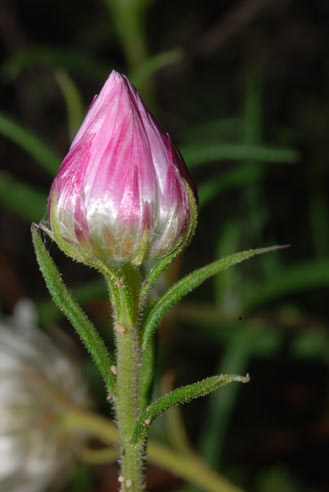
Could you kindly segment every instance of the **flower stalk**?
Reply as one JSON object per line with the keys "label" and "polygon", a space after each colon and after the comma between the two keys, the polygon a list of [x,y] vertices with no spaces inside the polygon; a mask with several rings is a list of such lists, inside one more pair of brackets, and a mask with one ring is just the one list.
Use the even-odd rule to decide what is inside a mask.
{"label": "flower stalk", "polygon": [[[134,313],[124,302],[120,314],[115,321],[115,333],[117,353],[117,364],[113,371],[117,373],[116,391],[115,398],[116,416],[120,438],[120,473],[119,478],[122,492],[139,492],[144,490],[143,469],[143,462],[144,446],[142,442],[134,444],[130,441],[138,418],[140,413],[139,406],[138,390],[139,380],[139,372],[141,364],[141,353],[139,341],[137,316]],[[133,291],[133,297],[138,299],[138,292]]]}
{"label": "flower stalk", "polygon": [[121,470],[119,478],[122,484],[121,491],[138,492],[144,489],[143,472],[143,458],[144,448],[143,443],[132,444],[131,439],[139,414],[137,390],[138,384],[138,374],[140,363],[140,351],[136,345],[137,331],[135,326],[129,326],[125,333],[117,333],[117,378],[116,409],[117,419],[120,436],[120,462]]}

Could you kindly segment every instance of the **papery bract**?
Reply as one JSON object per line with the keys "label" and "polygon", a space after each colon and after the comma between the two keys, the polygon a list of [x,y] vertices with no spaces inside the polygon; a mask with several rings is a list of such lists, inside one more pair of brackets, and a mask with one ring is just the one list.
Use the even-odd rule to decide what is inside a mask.
{"label": "papery bract", "polygon": [[92,264],[97,260],[108,262],[132,262],[138,264],[145,258],[156,258],[173,251],[184,239],[191,217],[189,188],[196,194],[189,175],[182,158],[176,151],[168,134],[163,131],[145,106],[137,92],[125,76],[113,71],[106,82],[100,94],[93,102],[52,185],[49,200],[49,217],[53,236],[62,249],[79,261]]}

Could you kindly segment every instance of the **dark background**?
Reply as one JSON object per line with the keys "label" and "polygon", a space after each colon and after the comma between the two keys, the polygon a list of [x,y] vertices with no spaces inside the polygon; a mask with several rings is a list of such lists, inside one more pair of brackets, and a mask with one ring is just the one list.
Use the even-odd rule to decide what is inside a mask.
{"label": "dark background", "polygon": [[[3,0],[0,6],[1,99],[0,132],[1,169],[0,174],[0,299],[3,314],[10,314],[19,298],[30,297],[37,304],[43,329],[57,322],[75,337],[70,327],[52,307],[36,264],[30,237],[30,223],[46,218],[46,198],[52,178],[43,158],[38,163],[32,133],[63,159],[84,107],[84,112],[112,69],[126,73],[140,90],[148,104],[181,149],[200,192],[200,217],[196,236],[183,258],[172,267],[167,282],[220,256],[245,249],[276,244],[290,244],[290,248],[252,260],[209,281],[175,308],[162,326],[156,392],[164,391],[168,385],[186,384],[218,372],[251,373],[251,383],[227,387],[211,397],[191,403],[182,409],[189,439],[210,464],[247,492],[328,492],[329,416],[328,381],[329,344],[328,323],[329,246],[328,173],[329,79],[329,1],[283,0],[208,1],[128,0],[126,12],[116,0],[72,1]],[[108,311],[104,289],[95,272],[69,261],[53,245],[50,249],[65,278],[109,341],[106,318]],[[95,469],[79,466],[67,490],[76,491],[116,490],[115,464]],[[148,476],[151,491],[182,490],[183,483],[166,473],[151,467]],[[84,369],[101,412],[105,410],[100,382],[86,359]],[[166,441],[173,440],[170,416],[154,425],[153,437]],[[83,296],[78,288],[86,281],[88,288]]]}

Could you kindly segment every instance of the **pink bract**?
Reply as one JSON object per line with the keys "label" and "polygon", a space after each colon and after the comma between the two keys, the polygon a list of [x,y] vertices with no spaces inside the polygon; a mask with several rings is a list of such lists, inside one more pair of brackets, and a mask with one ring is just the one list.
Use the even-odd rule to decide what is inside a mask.
{"label": "pink bract", "polygon": [[108,261],[124,262],[158,257],[171,251],[183,240],[191,217],[190,205],[186,185],[195,190],[182,158],[176,151],[168,134],[164,132],[145,106],[138,93],[125,76],[113,71],[98,96],[93,102],[52,184],[48,205],[50,222],[55,238],[59,234],[62,240],[81,252],[86,259],[97,258]]}

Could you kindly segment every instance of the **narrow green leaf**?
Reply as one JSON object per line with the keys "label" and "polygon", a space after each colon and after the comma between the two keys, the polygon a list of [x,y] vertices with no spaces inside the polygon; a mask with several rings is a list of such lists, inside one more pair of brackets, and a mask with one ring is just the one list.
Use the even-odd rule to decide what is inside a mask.
{"label": "narrow green leaf", "polygon": [[32,224],[32,234],[33,242],[39,266],[47,285],[49,291],[55,303],[63,312],[72,324],[92,357],[104,380],[108,391],[113,393],[115,386],[115,379],[110,369],[113,363],[104,343],[97,331],[75,300],[72,297],[64,283],[38,232],[38,225]]}
{"label": "narrow green leaf", "polygon": [[[106,289],[106,285],[102,277],[95,280],[90,281],[72,288],[73,296],[77,301],[80,305],[84,305],[93,300],[100,298],[105,298],[107,293]],[[42,325],[46,325],[59,319],[63,314],[61,310],[57,307],[51,299],[48,298],[41,301],[37,304],[38,318]]]}
{"label": "narrow green leaf", "polygon": [[243,115],[243,139],[245,144],[261,144],[262,137],[263,101],[263,78],[264,80],[263,70],[253,67],[247,67],[245,79],[245,87]]}
{"label": "narrow green leaf", "polygon": [[200,185],[198,189],[199,200],[200,208],[206,204],[212,199],[219,195],[222,192],[254,183],[260,179],[262,174],[258,167],[252,167],[240,166],[231,170],[222,174],[218,178],[214,177],[208,181]]}
{"label": "narrow green leaf", "polygon": [[[209,399],[208,407],[202,431],[200,446],[200,454],[210,466],[214,468],[218,467],[226,437],[235,402],[240,389],[239,385],[229,385],[220,392],[212,394]],[[237,333],[233,330],[234,334],[227,343],[223,357],[220,362],[219,371],[244,373],[247,369],[249,359],[251,355],[260,330],[248,325]]]}
{"label": "narrow green leaf", "polygon": [[183,297],[197,287],[208,278],[234,265],[250,258],[256,255],[274,251],[287,246],[271,246],[273,247],[263,248],[240,252],[216,261],[191,273],[172,286],[152,307],[145,320],[142,327],[143,333],[143,350],[147,346],[160,320],[171,307],[175,304]]}
{"label": "narrow green leaf", "polygon": [[148,78],[155,72],[160,69],[166,66],[179,62],[182,56],[182,51],[177,49],[159,53],[147,59],[131,74],[130,79],[133,84],[138,87]]}
{"label": "narrow green leaf", "polygon": [[72,140],[77,132],[82,122],[84,113],[84,108],[80,93],[77,87],[71,78],[66,71],[62,70],[58,70],[55,75],[58,84],[64,97],[67,109],[68,117],[68,122],[70,139]]}
{"label": "narrow green leaf", "polygon": [[180,138],[180,147],[188,144],[192,141],[195,145],[195,142],[207,144],[214,144],[219,142],[217,141],[223,141],[230,142],[231,140],[238,141],[241,139],[241,133],[242,122],[241,118],[235,117],[231,118],[222,118],[214,120],[206,120],[191,127],[184,131]]}
{"label": "narrow green leaf", "polygon": [[308,185],[308,190],[307,197],[309,209],[310,237],[313,245],[315,256],[319,259],[323,259],[328,257],[329,245],[329,232],[328,228],[329,218],[329,212],[327,202],[328,194],[325,170],[326,168],[324,165],[322,171],[322,159],[326,158],[321,154],[321,160],[313,161],[312,168],[308,170],[308,173],[306,178]]}
{"label": "narrow green leaf", "polygon": [[198,209],[196,201],[192,190],[189,185],[185,183],[186,190],[188,195],[191,215],[191,219],[184,239],[173,252],[167,255],[160,260],[151,270],[149,274],[143,283],[143,286],[140,294],[141,304],[143,304],[147,295],[149,292],[153,284],[158,277],[173,260],[175,258],[186,248],[192,239],[196,229],[198,214]]}
{"label": "narrow green leaf", "polygon": [[108,75],[109,70],[108,65],[102,63],[89,56],[76,51],[71,51],[67,49],[60,49],[47,46],[36,46],[22,51],[6,59],[1,70],[1,74],[8,78],[14,78],[23,70],[27,67],[40,65],[68,69],[70,72],[89,77],[87,78],[101,81],[105,79]]}
{"label": "narrow green leaf", "polygon": [[[241,311],[240,306],[241,289],[239,287],[241,279],[241,271],[231,268],[214,276],[214,287],[215,303],[218,311],[227,319],[235,319]],[[222,227],[216,245],[216,257],[221,258],[226,256],[232,251],[236,251],[239,249],[241,237],[243,229],[243,220],[239,219],[234,220],[230,219]],[[232,371],[223,371],[227,373]]]}
{"label": "narrow green leaf", "polygon": [[298,159],[299,155],[294,149],[285,149],[275,148],[259,145],[238,144],[197,145],[187,145],[182,147],[181,150],[183,156],[189,167],[196,166],[205,163],[220,160],[249,160],[279,163],[295,163]]}
{"label": "narrow green leaf", "polygon": [[48,172],[52,175],[56,173],[59,167],[60,161],[59,159],[52,149],[45,145],[41,140],[12,119],[0,112],[0,133],[11,140],[27,152]]}
{"label": "narrow green leaf", "polygon": [[249,381],[249,375],[242,376],[231,374],[226,374],[207,378],[195,383],[182,387],[176,389],[165,395],[150,405],[142,414],[139,418],[136,424],[132,438],[132,443],[136,444],[144,433],[145,433],[151,422],[153,420],[166,410],[175,405],[186,403],[196,398],[204,396],[214,391],[224,385],[233,382],[240,382],[245,383]]}
{"label": "narrow green leaf", "polygon": [[245,298],[243,304],[243,309],[248,311],[266,303],[287,295],[315,288],[327,287],[329,284],[329,260],[317,260],[303,263],[287,269],[281,269],[281,272],[271,277],[269,281],[265,283],[253,282],[247,282],[244,290]]}
{"label": "narrow green leaf", "polygon": [[47,198],[45,194],[38,190],[15,179],[10,176],[0,172],[0,202],[23,218],[29,221],[40,221],[46,211]]}

